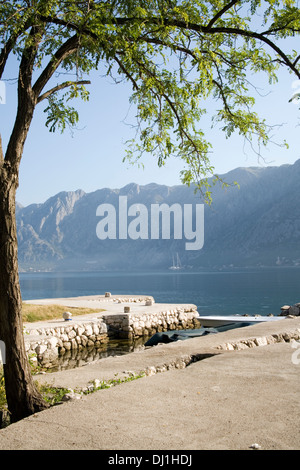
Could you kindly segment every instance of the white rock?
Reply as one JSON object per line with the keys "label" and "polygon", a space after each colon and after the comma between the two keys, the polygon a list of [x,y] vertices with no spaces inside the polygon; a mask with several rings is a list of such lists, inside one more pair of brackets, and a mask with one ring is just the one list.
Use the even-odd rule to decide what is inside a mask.
{"label": "white rock", "polygon": [[26,330],[25,333],[28,334],[35,336],[39,335],[39,331],[37,329],[34,329],[30,330]]}
{"label": "white rock", "polygon": [[60,338],[62,341],[66,341],[66,343],[69,339],[67,334],[65,333],[63,333],[60,337]]}
{"label": "white rock", "polygon": [[95,379],[93,382],[94,387],[97,388],[100,386],[101,382],[99,379]]}
{"label": "white rock", "polygon": [[238,350],[248,349],[248,348],[247,344],[246,344],[242,342],[238,342],[237,344],[236,342],[235,349]]}
{"label": "white rock", "polygon": [[146,376],[151,376],[156,374],[156,370],[155,367],[151,366],[152,367],[148,367],[145,371]]}
{"label": "white rock", "polygon": [[75,337],[75,339],[78,345],[81,344],[81,338],[79,335]]}
{"label": "white rock", "polygon": [[250,448],[255,449],[261,449],[261,446],[257,443],[255,443],[251,445]]}
{"label": "white rock", "polygon": [[36,354],[38,355],[42,355],[47,349],[47,345],[41,344],[42,345],[38,345],[35,349]]}
{"label": "white rock", "polygon": [[107,325],[104,323],[102,323],[100,329],[99,333],[104,334],[102,333],[107,333]]}
{"label": "white rock", "polygon": [[68,334],[68,336],[69,340],[70,340],[76,337],[76,332],[73,330],[71,330]]}
{"label": "white rock", "polygon": [[62,397],[62,401],[74,401],[82,398],[82,395],[78,393],[75,393],[72,389],[70,392],[66,394]]}
{"label": "white rock", "polygon": [[68,312],[64,312],[63,314],[63,318],[65,321],[70,320],[71,320],[72,314],[73,313]]}
{"label": "white rock", "polygon": [[93,331],[95,335],[98,335],[99,333],[99,326],[96,324],[94,324],[93,327]]}
{"label": "white rock", "polygon": [[266,346],[268,344],[267,339],[266,337],[257,337],[259,338],[255,338],[255,340],[254,340],[258,347],[259,346]]}
{"label": "white rock", "polygon": [[270,335],[266,337],[267,343],[268,344],[274,344],[276,342],[275,338],[271,335]]}
{"label": "white rock", "polygon": [[58,339],[59,338],[57,338],[53,336],[54,337],[49,338],[47,341],[47,346],[49,349],[53,349],[57,347]]}
{"label": "white rock", "polygon": [[93,334],[93,330],[91,325],[86,325],[85,328],[85,335],[88,336],[92,335]]}
{"label": "white rock", "polygon": [[85,329],[83,326],[79,325],[78,325],[76,329],[78,337],[79,336],[80,336],[84,333]]}

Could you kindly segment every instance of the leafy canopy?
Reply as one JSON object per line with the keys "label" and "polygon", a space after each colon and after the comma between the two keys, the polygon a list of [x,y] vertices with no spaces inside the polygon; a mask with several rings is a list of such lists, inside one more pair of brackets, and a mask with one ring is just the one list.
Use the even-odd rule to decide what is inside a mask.
{"label": "leafy canopy", "polygon": [[[287,39],[299,35],[300,17],[297,1],[289,0],[246,1],[154,0],[113,0],[107,1],[77,0],[25,0],[23,1],[0,1],[0,36],[2,44],[0,59],[0,80],[8,57],[13,53],[28,66],[27,71],[31,72],[29,89],[36,104],[46,100],[46,125],[53,131],[76,125],[79,113],[68,103],[74,98],[88,99],[87,79],[90,72],[100,67],[117,81],[124,79],[132,85],[131,101],[136,107],[136,138],[128,143],[126,158],[137,161],[145,151],[155,156],[160,167],[170,155],[180,157],[185,164],[181,180],[188,184],[195,182],[202,187],[208,187],[207,177],[214,172],[210,162],[211,143],[206,140],[200,121],[207,114],[206,105],[208,98],[216,103],[216,114],[210,118],[215,126],[218,122],[228,138],[235,131],[250,142],[255,138],[259,145],[266,145],[270,137],[269,127],[253,110],[254,98],[249,91],[251,74],[263,72],[271,84],[277,81],[276,73],[279,67],[286,67],[296,78],[300,78],[299,51],[283,52]],[[74,79],[46,89],[55,71],[73,74]]]}

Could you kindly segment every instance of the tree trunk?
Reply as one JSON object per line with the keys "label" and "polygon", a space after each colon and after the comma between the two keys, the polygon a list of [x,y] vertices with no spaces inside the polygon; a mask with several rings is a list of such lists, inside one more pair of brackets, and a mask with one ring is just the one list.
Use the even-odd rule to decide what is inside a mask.
{"label": "tree trunk", "polygon": [[12,422],[14,422],[48,407],[35,387],[30,368],[25,348],[22,318],[22,305],[18,269],[18,251],[15,210],[16,192],[18,185],[19,167],[21,160],[24,146],[38,100],[41,92],[60,64],[66,57],[76,51],[80,42],[77,34],[67,40],[58,50],[43,71],[32,88],[33,71],[39,46],[45,30],[45,25],[36,25],[31,28],[27,44],[23,51],[19,69],[18,88],[18,107],[14,127],[4,156],[0,139],[0,340],[4,341],[6,362],[4,366],[6,396]]}
{"label": "tree trunk", "polygon": [[6,394],[9,411],[11,415],[11,421],[14,422],[48,407],[35,387],[25,347],[22,318],[22,306],[18,268],[18,252],[15,213],[15,198],[17,185],[16,178],[8,178],[4,166],[0,174],[0,338],[5,342],[5,359],[4,370]]}

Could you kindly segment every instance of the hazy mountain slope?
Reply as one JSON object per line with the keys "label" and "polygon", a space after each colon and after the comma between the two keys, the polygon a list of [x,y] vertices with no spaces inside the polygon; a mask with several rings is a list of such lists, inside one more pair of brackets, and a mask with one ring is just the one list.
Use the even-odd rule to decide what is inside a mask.
{"label": "hazy mountain slope", "polygon": [[[83,269],[87,270],[100,269],[166,269],[171,265],[173,256],[178,252],[183,265],[195,268],[202,267],[274,265],[278,264],[291,265],[300,264],[300,195],[297,189],[300,176],[300,159],[295,164],[264,168],[238,168],[222,176],[227,183],[239,182],[240,189],[231,185],[226,191],[219,186],[213,189],[213,204],[204,208],[204,247],[197,251],[189,251],[185,249],[186,239],[174,240],[172,229],[170,239],[146,240],[120,240],[118,236],[115,240],[98,240],[96,233],[96,225],[102,219],[96,216],[97,207],[102,204],[110,204],[115,208],[118,222],[118,212],[119,196],[127,196],[128,207],[138,203],[147,207],[149,216],[149,236],[150,238],[151,221],[150,217],[152,204],[180,204],[183,210],[184,204],[203,204],[199,194],[194,194],[193,188],[182,186],[170,187],[153,183],[143,186],[132,183],[120,189],[105,188],[87,194],[80,190],[73,192],[62,192],[51,198],[43,204],[35,204],[25,207],[18,205],[17,218],[19,249],[19,260],[21,269]],[[133,218],[128,217],[128,224]]]}

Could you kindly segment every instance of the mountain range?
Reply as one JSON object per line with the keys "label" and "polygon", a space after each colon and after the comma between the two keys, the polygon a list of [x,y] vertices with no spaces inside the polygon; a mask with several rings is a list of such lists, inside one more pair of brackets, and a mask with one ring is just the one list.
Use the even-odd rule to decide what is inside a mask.
{"label": "mountain range", "polygon": [[[293,164],[279,166],[238,168],[220,176],[230,186],[226,188],[217,185],[212,188],[212,205],[203,205],[200,193],[195,193],[194,188],[180,185],[170,187],[153,183],[142,186],[132,183],[120,189],[103,188],[91,193],[86,193],[82,190],[71,192],[60,192],[41,204],[32,204],[26,207],[17,204],[17,222],[20,271],[82,270],[86,271],[101,270],[167,270],[178,258],[182,268],[191,270],[204,268],[218,269],[227,267],[288,266],[300,266],[300,194],[298,190],[300,178],[300,159]],[[169,208],[176,207],[182,209],[182,236],[178,237],[172,217],[170,224],[170,235],[167,239],[163,238],[162,219],[158,219],[159,229],[156,239],[151,238],[152,207],[164,204]],[[201,249],[186,249],[188,240],[185,235],[184,210],[188,205],[191,209],[190,229],[197,233],[203,230],[204,243]],[[137,217],[144,212],[134,212],[135,216],[125,213],[128,226],[127,238],[121,235],[119,221],[121,210],[119,206],[121,200],[127,202],[127,208],[148,210],[148,219]],[[142,228],[141,221],[148,230],[149,237],[134,239]],[[99,239],[99,234],[111,229],[116,238]],[[204,206],[204,218],[196,221],[196,207]],[[105,227],[106,216],[114,214],[114,207],[116,218],[111,218]],[[232,185],[236,181],[239,186]]]}

